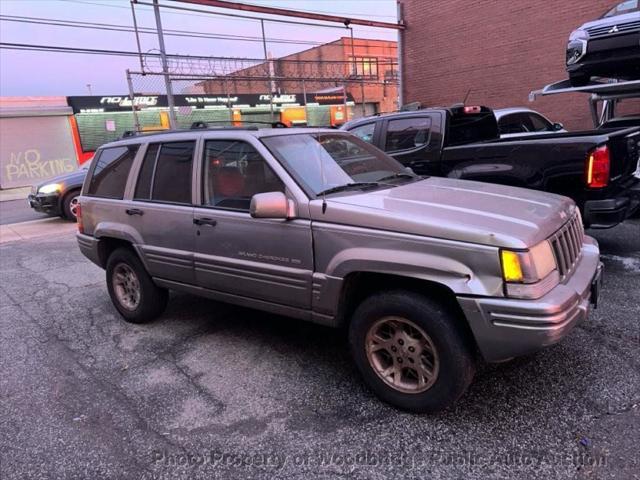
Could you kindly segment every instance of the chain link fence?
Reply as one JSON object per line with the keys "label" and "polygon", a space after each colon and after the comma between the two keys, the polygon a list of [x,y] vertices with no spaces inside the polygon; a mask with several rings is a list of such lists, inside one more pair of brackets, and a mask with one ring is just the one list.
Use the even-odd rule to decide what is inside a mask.
{"label": "chain link fence", "polygon": [[289,126],[308,126],[337,127],[350,119],[396,109],[398,84],[397,63],[392,59],[367,59],[356,62],[332,60],[297,60],[275,59],[266,61],[254,59],[173,57],[168,58],[168,73],[160,73],[161,65],[157,57],[146,58],[144,65],[149,71],[127,73],[131,111],[131,122],[118,122],[117,134],[125,130],[147,131],[171,128],[188,128],[199,122],[210,125],[263,125],[279,121]]}

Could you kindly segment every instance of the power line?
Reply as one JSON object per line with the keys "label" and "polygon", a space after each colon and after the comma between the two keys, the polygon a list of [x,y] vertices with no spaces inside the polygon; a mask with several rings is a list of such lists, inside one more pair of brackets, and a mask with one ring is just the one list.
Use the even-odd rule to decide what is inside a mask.
{"label": "power line", "polygon": [[[0,42],[0,49],[32,51],[45,51],[63,53],[124,56],[139,56],[139,52],[133,51],[111,50],[105,49],[44,45],[2,42]],[[261,64],[265,63],[264,58],[215,57],[214,56],[192,55],[167,54],[167,57],[188,61],[193,60],[221,61],[238,62],[254,62],[257,64]],[[343,60],[296,60],[274,59],[276,61],[285,63],[306,64],[339,64],[352,65],[353,61]],[[157,58],[161,57],[159,53],[146,52],[142,55]],[[388,65],[395,65],[397,62],[391,61]]]}
{"label": "power line", "polygon": [[[31,24],[78,28],[96,30],[113,31],[129,33],[135,32],[135,28],[125,25],[91,22],[83,22],[39,17],[35,17],[4,15],[0,15],[0,21],[4,21]],[[241,41],[261,43],[262,39],[261,37],[226,34],[212,34],[204,32],[193,32],[182,30],[178,30],[166,29],[163,33],[168,36],[184,37],[189,38],[208,38],[212,39]],[[267,43],[291,44],[339,47],[343,44],[322,43],[322,42],[276,38],[266,38]],[[153,28],[147,27],[138,27],[139,33],[156,35],[157,31]],[[354,43],[356,47],[366,47],[371,45]],[[390,45],[389,48],[396,48],[395,45]]]}

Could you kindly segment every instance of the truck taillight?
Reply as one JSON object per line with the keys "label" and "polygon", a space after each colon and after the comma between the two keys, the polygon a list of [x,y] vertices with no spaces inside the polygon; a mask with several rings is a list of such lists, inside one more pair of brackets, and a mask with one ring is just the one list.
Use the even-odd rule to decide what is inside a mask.
{"label": "truck taillight", "polygon": [[76,213],[76,217],[78,232],[82,234],[84,233],[84,228],[82,218],[82,208],[80,203],[77,204]]}
{"label": "truck taillight", "polygon": [[463,112],[466,114],[473,114],[480,113],[481,111],[481,107],[479,106],[466,106],[463,108]]}
{"label": "truck taillight", "polygon": [[589,188],[602,188],[608,186],[610,171],[610,152],[608,146],[602,146],[597,148],[589,154],[586,165],[586,183]]}

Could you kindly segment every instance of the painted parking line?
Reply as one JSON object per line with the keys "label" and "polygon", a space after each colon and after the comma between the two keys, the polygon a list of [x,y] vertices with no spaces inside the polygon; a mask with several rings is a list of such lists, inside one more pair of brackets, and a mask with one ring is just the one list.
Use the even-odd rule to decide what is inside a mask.
{"label": "painted parking line", "polygon": [[77,229],[76,224],[59,218],[45,218],[17,223],[0,225],[0,244],[18,241],[24,241],[36,238],[51,236],[56,236],[61,234],[74,233]]}

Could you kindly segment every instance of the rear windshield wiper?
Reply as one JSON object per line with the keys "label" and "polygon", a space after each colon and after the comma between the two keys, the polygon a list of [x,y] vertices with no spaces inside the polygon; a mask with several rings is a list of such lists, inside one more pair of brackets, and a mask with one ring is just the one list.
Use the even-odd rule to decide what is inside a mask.
{"label": "rear windshield wiper", "polygon": [[378,182],[382,182],[399,178],[404,178],[417,179],[424,178],[420,176],[419,175],[401,172],[402,173],[395,173],[378,179]]}
{"label": "rear windshield wiper", "polygon": [[382,185],[378,182],[353,182],[329,188],[318,193],[317,192],[317,196],[321,196],[351,189],[358,189],[373,188]]}

